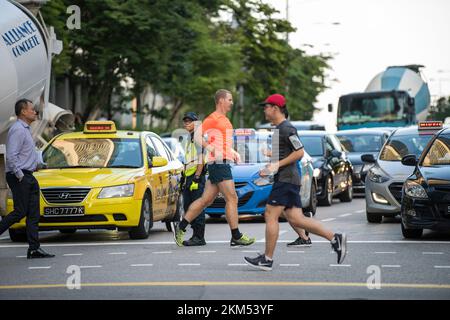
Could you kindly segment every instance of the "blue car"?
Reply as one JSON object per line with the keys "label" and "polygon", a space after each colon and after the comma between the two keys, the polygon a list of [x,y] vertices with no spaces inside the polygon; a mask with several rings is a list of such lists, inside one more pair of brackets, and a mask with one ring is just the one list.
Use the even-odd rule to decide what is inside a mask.
{"label": "blue car", "polygon": [[[272,188],[273,178],[260,178],[259,173],[260,169],[268,163],[270,158],[265,155],[265,150],[271,149],[271,142],[272,132],[257,132],[253,129],[236,129],[233,136],[234,148],[241,156],[241,164],[232,165],[232,172],[238,197],[238,211],[239,215],[260,215],[264,214],[268,197]],[[313,172],[312,158],[305,151],[305,155],[300,161],[302,180],[302,185],[300,193],[304,211],[315,214],[317,205],[316,190],[317,187]],[[204,211],[210,216],[217,217],[225,214],[225,199],[219,194],[213,203]]]}

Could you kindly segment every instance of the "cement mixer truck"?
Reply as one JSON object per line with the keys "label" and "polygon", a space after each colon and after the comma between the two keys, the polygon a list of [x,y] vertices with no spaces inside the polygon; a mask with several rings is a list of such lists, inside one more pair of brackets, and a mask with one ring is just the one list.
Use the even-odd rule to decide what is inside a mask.
{"label": "cement mixer truck", "polygon": [[401,127],[417,123],[417,121],[425,120],[430,106],[430,93],[426,82],[420,71],[423,65],[406,65],[404,66],[390,66],[384,71],[376,75],[370,82],[364,92],[344,95],[339,98],[337,117],[337,130],[377,127]]}
{"label": "cement mixer truck", "polygon": [[48,102],[50,82],[52,55],[61,53],[62,43],[56,39],[53,28],[47,29],[43,21],[39,21],[28,9],[16,1],[8,0],[0,0],[0,7],[0,134],[0,213],[4,212],[8,190],[5,178],[5,147],[7,132],[9,128],[16,119],[14,112],[14,105],[17,100],[24,98],[30,99],[39,110],[39,120],[32,123],[32,133],[37,145],[42,145],[46,142],[42,135],[49,127],[63,131],[70,130],[73,125],[73,116],[70,111],[60,108]]}

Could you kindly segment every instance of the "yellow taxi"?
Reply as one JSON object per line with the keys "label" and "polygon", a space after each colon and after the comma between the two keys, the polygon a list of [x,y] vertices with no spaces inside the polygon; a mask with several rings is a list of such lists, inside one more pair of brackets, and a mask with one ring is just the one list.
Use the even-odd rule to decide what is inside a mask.
{"label": "yellow taxi", "polygon": [[[179,219],[183,209],[179,186],[183,165],[172,153],[168,146],[155,134],[151,132],[117,131],[113,121],[91,121],[86,123],[83,132],[64,133],[53,138],[43,150],[43,158],[46,168],[33,173],[41,188],[40,204],[40,230],[59,230],[63,233],[72,233],[79,229],[103,229],[128,231],[131,239],[146,239],[155,221],[164,221],[170,231],[170,221]],[[10,228],[10,238],[14,241],[22,241],[26,239],[25,230],[25,218]],[[13,201],[9,199],[7,205],[7,212],[13,211]]]}

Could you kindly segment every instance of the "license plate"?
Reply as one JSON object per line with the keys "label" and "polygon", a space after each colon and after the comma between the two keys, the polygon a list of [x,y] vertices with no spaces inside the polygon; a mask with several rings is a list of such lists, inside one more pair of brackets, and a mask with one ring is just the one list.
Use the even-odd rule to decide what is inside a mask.
{"label": "license plate", "polygon": [[86,209],[82,206],[67,206],[63,207],[44,207],[44,216],[81,216],[85,214],[84,209]]}

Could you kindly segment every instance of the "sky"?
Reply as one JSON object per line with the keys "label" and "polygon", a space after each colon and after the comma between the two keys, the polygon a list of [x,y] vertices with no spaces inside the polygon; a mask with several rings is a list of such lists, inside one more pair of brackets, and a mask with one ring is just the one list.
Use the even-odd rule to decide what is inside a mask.
{"label": "sky", "polygon": [[[326,84],[331,88],[321,93],[315,106],[322,110],[314,115],[314,119],[325,123],[328,130],[335,130],[337,103],[340,95],[363,91],[373,77],[392,65],[420,64],[426,66],[421,70],[428,82],[432,99],[442,95],[450,96],[450,1],[446,0],[289,0],[288,19],[297,30],[288,37],[291,46],[305,50],[308,54],[316,54],[320,52],[333,53],[335,58],[329,62],[332,70],[327,71],[327,79]],[[264,0],[279,11],[278,17],[286,18],[286,0]],[[333,104],[334,112],[329,114],[326,107],[329,103]]]}

